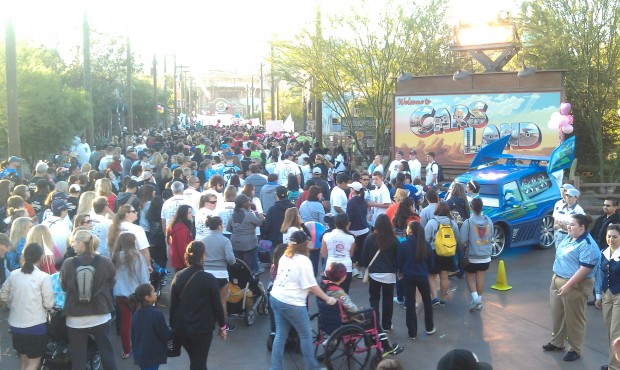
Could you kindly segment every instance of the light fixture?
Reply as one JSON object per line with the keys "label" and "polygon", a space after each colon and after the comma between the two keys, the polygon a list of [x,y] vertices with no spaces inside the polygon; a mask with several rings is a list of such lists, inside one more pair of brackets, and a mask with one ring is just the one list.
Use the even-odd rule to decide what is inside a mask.
{"label": "light fixture", "polygon": [[471,76],[471,72],[464,70],[458,69],[453,75],[453,80],[456,81],[462,80],[467,78]]}
{"label": "light fixture", "polygon": [[411,80],[413,77],[411,73],[407,72],[405,73],[403,72],[397,79],[398,82],[405,82]]}
{"label": "light fixture", "polygon": [[534,67],[529,67],[525,65],[524,64],[522,68],[517,74],[517,76],[520,78],[526,78],[530,76],[531,76],[537,72],[537,69]]}

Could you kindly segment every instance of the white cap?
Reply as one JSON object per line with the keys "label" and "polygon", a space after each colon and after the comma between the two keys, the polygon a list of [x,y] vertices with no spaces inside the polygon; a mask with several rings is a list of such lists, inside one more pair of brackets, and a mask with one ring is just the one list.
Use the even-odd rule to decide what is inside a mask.
{"label": "white cap", "polygon": [[567,184],[563,184],[561,187],[565,190],[575,189],[573,185],[566,183]]}
{"label": "white cap", "polygon": [[361,183],[356,181],[349,184],[347,186],[354,189],[354,190],[359,192],[362,188],[363,187]]}
{"label": "white cap", "polygon": [[69,188],[69,192],[79,192],[81,191],[81,187],[77,184],[72,184]]}
{"label": "white cap", "polygon": [[579,198],[578,197],[580,196],[580,192],[576,189],[573,187],[572,189],[568,189],[566,192],[566,195],[573,197]]}

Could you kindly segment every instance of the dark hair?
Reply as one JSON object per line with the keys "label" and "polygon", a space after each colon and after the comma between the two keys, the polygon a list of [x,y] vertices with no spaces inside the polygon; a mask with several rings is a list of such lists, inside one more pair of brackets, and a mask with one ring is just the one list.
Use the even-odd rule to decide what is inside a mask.
{"label": "dark hair", "polygon": [[345,213],[338,213],[334,218],[335,229],[339,229],[349,234],[347,227],[349,223],[349,218],[347,214]]}
{"label": "dark hair", "polygon": [[351,178],[350,177],[350,176],[344,173],[342,173],[337,175],[337,179],[336,180],[337,184],[340,184],[344,182],[349,182]]}
{"label": "dark hair", "polygon": [[376,243],[381,251],[386,251],[391,248],[395,248],[397,244],[397,240],[395,235],[393,229],[391,222],[388,216],[384,214],[380,214],[377,218],[375,222],[375,227],[372,234],[374,239],[375,245]]}
{"label": "dark hair", "polygon": [[207,218],[205,222],[205,225],[211,230],[217,230],[219,226],[223,224],[223,223],[222,219],[218,216],[207,216]]}
{"label": "dark hair", "polygon": [[229,185],[232,185],[236,187],[236,188],[240,188],[241,186],[240,179],[238,175],[232,175],[229,180]]}
{"label": "dark hair", "polygon": [[275,267],[277,274],[277,270],[279,263],[280,258],[283,256],[285,251],[287,247],[287,245],[283,243],[281,243],[274,249],[273,258],[273,263]]}
{"label": "dark hair", "polygon": [[205,245],[200,241],[193,241],[188,244],[184,257],[185,262],[189,266],[195,265],[198,266],[202,266],[201,262],[202,258],[205,254]]}
{"label": "dark hair", "polygon": [[425,261],[428,257],[430,253],[429,253],[425,237],[424,229],[420,222],[414,221],[407,225],[412,237],[415,237],[415,247],[416,245],[415,254],[415,261],[420,262]]}
{"label": "dark hair", "polygon": [[130,308],[132,312],[136,311],[138,309],[148,306],[146,299],[154,290],[153,286],[149,283],[143,283],[138,286],[133,293],[130,294],[129,299]]}
{"label": "dark hair", "polygon": [[428,152],[427,155],[433,158],[435,158],[435,154],[432,150],[431,152]]}
{"label": "dark hair", "polygon": [[436,190],[432,189],[431,189],[426,192],[426,199],[427,199],[429,203],[437,203],[439,199]]}
{"label": "dark hair", "polygon": [[299,188],[299,183],[296,176],[292,173],[290,173],[288,177],[287,189],[290,191],[298,191],[300,187]]}
{"label": "dark hair", "polygon": [[192,230],[192,221],[188,220],[187,216],[188,212],[192,209],[190,205],[184,204],[180,205],[167,228],[167,235],[170,236],[171,231],[174,225],[178,222],[184,223],[191,232]]}
{"label": "dark hair", "polygon": [[395,228],[400,229],[405,229],[407,226],[407,220],[413,216],[418,216],[411,209],[414,205],[413,198],[407,197],[402,201],[400,202],[398,206],[395,214],[393,220],[393,224]]}
{"label": "dark hair", "polygon": [[584,226],[586,230],[586,232],[589,226],[592,222],[592,218],[590,215],[576,214],[575,214],[571,216],[571,217],[576,220],[579,226]]}
{"label": "dark hair", "polygon": [[611,202],[613,206],[617,207],[618,205],[618,199],[613,197],[607,197],[603,200],[605,201],[609,201]]}
{"label": "dark hair", "polygon": [[482,211],[483,205],[483,203],[481,199],[479,198],[473,198],[470,204],[472,210],[475,215],[480,215]]}
{"label": "dark hair", "polygon": [[156,189],[153,185],[149,184],[145,184],[142,188],[141,191],[140,208],[142,209],[145,203],[152,200],[154,198],[152,194]]}
{"label": "dark hair", "polygon": [[34,265],[40,261],[42,256],[44,255],[44,251],[42,247],[37,243],[29,243],[25,248],[23,252],[23,259],[24,261],[22,266],[21,271],[26,274],[31,274],[34,269]]}
{"label": "dark hair", "polygon": [[437,203],[434,214],[436,216],[446,216],[451,219],[452,219],[451,215],[450,214],[450,209],[448,205],[445,201],[441,201]]}
{"label": "dark hair", "polygon": [[[619,233],[620,233],[620,224],[609,224],[607,228],[607,231],[611,231],[609,230],[615,231]],[[2,235],[1,233],[0,235]]]}
{"label": "dark hair", "polygon": [[476,195],[480,190],[480,185],[477,181],[473,180],[471,180],[467,183],[467,187],[468,187],[473,190]]}
{"label": "dark hair", "polygon": [[268,175],[268,182],[276,182],[278,179],[278,174],[273,173]]}
{"label": "dark hair", "polygon": [[319,186],[313,185],[308,189],[308,192],[306,200],[309,201],[320,201],[318,197],[318,196],[322,191],[322,190]]}

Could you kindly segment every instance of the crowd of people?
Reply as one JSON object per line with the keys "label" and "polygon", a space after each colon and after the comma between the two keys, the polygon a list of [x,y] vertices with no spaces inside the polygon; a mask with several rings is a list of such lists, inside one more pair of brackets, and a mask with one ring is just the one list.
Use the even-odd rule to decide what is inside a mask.
{"label": "crowd of people", "polygon": [[[46,310],[55,309],[65,313],[74,368],[84,368],[89,333],[95,336],[106,369],[115,369],[117,361],[131,358],[142,369],[155,369],[166,360],[166,344],[172,335],[188,352],[192,369],[205,369],[214,329],[223,340],[236,327],[227,321],[226,301],[229,291],[228,267],[240,258],[257,276],[265,271],[258,252],[267,253],[274,284],[269,300],[277,327],[272,356],[272,370],[282,369],[284,347],[290,327],[296,328],[306,369],[319,368],[312,355],[312,336],[307,315],[307,298],[310,292],[328,304],[349,303],[348,293],[353,279],[368,281],[368,303],[375,312],[378,328],[384,340],[393,328],[393,305],[405,305],[407,335],[414,341],[418,335],[416,307],[420,302],[424,308],[424,333],[431,336],[436,330],[432,309],[449,304],[449,276],[465,277],[471,297],[470,312],[483,309],[484,274],[490,265],[493,223],[483,214],[478,182],[451,183],[444,199],[437,194],[442,171],[430,151],[425,170],[412,149],[407,160],[400,151],[389,165],[378,155],[367,168],[355,168],[341,145],[330,151],[295,134],[267,133],[260,128],[189,127],[176,130],[147,130],[133,134],[123,133],[104,146],[91,148],[84,137],[50,157],[32,164],[33,174],[26,173],[23,159],[10,156],[0,172],[0,299],[10,307],[9,324],[24,369],[35,369],[46,350]],[[586,301],[582,293],[596,294],[592,304],[603,308],[611,339],[620,335],[614,294],[620,286],[613,274],[620,274],[620,267],[615,265],[620,236],[617,225],[617,200],[605,200],[605,218],[599,218],[592,232],[587,232],[590,221],[576,202],[580,192],[566,183],[555,211],[557,254],[551,290],[555,337],[544,350],[563,349],[566,336],[572,348],[565,360],[579,358],[585,325],[580,308]],[[149,282],[151,271],[166,267],[175,273],[171,286],[169,329],[161,312],[151,307],[158,297]],[[308,223],[321,224],[327,231],[318,246],[309,245]],[[114,355],[111,342],[113,315],[121,338],[122,352]],[[385,354],[395,354],[403,349],[386,341]],[[91,283],[87,288],[76,281],[88,278]],[[610,355],[609,367],[615,369],[618,362]],[[325,290],[325,283],[338,289]]]}

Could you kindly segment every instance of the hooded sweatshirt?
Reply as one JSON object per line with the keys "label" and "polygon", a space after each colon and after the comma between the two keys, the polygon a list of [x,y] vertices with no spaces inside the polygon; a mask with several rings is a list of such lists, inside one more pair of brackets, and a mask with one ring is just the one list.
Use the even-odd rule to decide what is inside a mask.
{"label": "hooded sweatshirt", "polygon": [[492,249],[493,224],[489,216],[471,214],[473,215],[469,219],[465,220],[461,227],[459,240],[461,245],[465,248],[469,248],[468,255],[470,262],[479,263],[485,263],[490,261]]}
{"label": "hooded sweatshirt", "polygon": [[[267,211],[263,231],[264,240],[265,239],[272,241],[274,247],[283,242],[283,235],[280,230],[284,219],[284,215],[287,209],[295,207],[294,204],[287,199],[278,201]],[[264,186],[263,191],[266,190]]]}
{"label": "hooded sweatshirt", "polygon": [[459,238],[459,230],[456,222],[446,216],[435,216],[429,220],[425,227],[425,235],[426,241],[430,243],[434,251],[435,249],[435,242],[436,234],[440,224],[445,225],[451,225],[455,238],[458,242]]}
{"label": "hooded sweatshirt", "polygon": [[260,197],[261,203],[263,207],[264,212],[268,212],[269,209],[274,205],[277,200],[275,189],[280,185],[274,182],[269,182],[262,186],[260,193]]}

